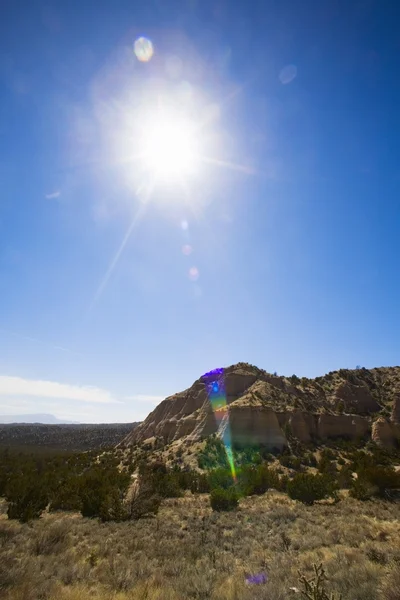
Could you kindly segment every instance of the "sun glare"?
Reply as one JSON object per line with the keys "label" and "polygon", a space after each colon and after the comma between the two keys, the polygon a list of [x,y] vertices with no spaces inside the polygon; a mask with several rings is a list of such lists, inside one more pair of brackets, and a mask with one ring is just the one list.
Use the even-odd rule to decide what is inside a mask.
{"label": "sun glare", "polygon": [[156,179],[169,180],[186,179],[188,175],[193,174],[198,164],[196,137],[193,125],[190,121],[171,114],[162,114],[155,118],[146,120],[143,126],[142,159],[145,167]]}

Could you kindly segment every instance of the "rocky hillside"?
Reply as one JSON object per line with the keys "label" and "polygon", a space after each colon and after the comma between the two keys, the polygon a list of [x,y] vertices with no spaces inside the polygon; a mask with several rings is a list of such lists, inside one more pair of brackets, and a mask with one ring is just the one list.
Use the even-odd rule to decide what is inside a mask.
{"label": "rocky hillside", "polygon": [[201,377],[188,389],[167,398],[158,405],[139,426],[125,438],[123,445],[160,442],[167,443],[186,439],[189,444],[217,432],[222,438],[228,430],[233,445],[261,444],[276,450],[284,450],[289,434],[304,442],[339,437],[351,439],[372,438],[376,443],[386,446],[393,446],[400,437],[400,367],[385,367],[368,370],[363,368],[352,370],[342,369],[314,379],[277,376],[246,363],[239,363],[224,369],[217,369]]}
{"label": "rocky hillside", "polygon": [[0,448],[18,449],[20,451],[60,450],[65,451],[83,451],[101,449],[116,445],[130,432],[136,427],[138,423],[118,424],[82,424],[70,425],[26,424],[0,424]]}

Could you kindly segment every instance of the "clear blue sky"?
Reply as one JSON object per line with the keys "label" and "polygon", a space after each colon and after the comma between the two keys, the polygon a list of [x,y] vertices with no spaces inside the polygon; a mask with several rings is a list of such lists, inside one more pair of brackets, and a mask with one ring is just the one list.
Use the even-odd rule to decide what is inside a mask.
{"label": "clear blue sky", "polygon": [[[259,0],[242,1],[176,0],[68,2],[3,0],[0,34],[0,414],[47,412],[77,421],[132,421],[144,417],[161,398],[188,386],[205,371],[244,360],[280,374],[314,376],[341,367],[399,365],[400,104],[400,46],[396,2],[367,0]],[[141,198],[137,163],[125,159],[133,153],[135,129],[143,101],[151,106],[161,97],[171,105],[177,99],[201,125],[198,136],[208,157],[244,167],[242,171],[203,162],[185,185],[158,186],[145,203]],[[146,36],[154,44],[155,54],[148,63],[138,62],[132,47],[138,36]],[[108,279],[107,272],[133,220],[134,227]],[[194,250],[188,257],[181,250],[185,244]]]}

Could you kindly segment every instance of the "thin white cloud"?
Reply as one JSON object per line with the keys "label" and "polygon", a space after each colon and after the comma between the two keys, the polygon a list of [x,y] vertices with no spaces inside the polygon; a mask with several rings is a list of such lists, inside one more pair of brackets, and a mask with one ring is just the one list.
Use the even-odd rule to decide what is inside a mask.
{"label": "thin white cloud", "polygon": [[158,403],[165,399],[165,396],[150,395],[142,394],[136,394],[138,395],[128,396],[123,399],[126,401],[135,401],[153,403]]}
{"label": "thin white cloud", "polygon": [[7,396],[15,395],[22,396],[32,396],[44,398],[55,398],[105,404],[118,402],[109,391],[96,387],[65,384],[50,381],[25,379],[20,377],[0,376],[0,395]]}
{"label": "thin white cloud", "polygon": [[59,191],[55,191],[51,193],[45,195],[45,198],[49,200],[56,199],[60,196],[61,192]]}

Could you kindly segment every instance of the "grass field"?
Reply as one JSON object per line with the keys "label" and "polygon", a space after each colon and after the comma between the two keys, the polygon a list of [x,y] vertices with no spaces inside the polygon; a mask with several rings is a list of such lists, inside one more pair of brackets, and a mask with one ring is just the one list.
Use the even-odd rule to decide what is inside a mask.
{"label": "grass field", "polygon": [[[85,600],[89,599],[150,600],[241,600],[260,599],[279,600],[304,597],[289,588],[300,588],[298,570],[311,575],[313,563],[323,562],[329,579],[325,589],[342,594],[343,600],[400,600],[400,528],[398,504],[380,501],[358,502],[347,497],[337,504],[319,504],[309,507],[291,500],[287,496],[271,491],[262,496],[242,499],[238,511],[230,513],[212,513],[207,494],[165,500],[157,517],[130,522],[101,524],[74,514],[45,514],[40,520],[24,525],[8,521],[5,513],[0,516],[0,596],[7,600]],[[265,585],[249,586],[245,583],[245,574],[267,572],[268,581]]]}

